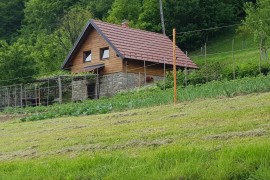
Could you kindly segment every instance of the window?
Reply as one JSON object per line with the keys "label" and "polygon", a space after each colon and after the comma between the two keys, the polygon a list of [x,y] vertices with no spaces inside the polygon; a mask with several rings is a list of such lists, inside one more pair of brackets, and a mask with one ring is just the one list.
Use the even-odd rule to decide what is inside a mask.
{"label": "window", "polygon": [[91,51],[87,51],[85,52],[84,53],[84,62],[91,62],[92,58],[92,55]]}
{"label": "window", "polygon": [[100,55],[101,59],[108,59],[109,57],[109,48],[108,47],[106,48],[102,48],[100,52],[101,54],[100,53],[101,57]]}

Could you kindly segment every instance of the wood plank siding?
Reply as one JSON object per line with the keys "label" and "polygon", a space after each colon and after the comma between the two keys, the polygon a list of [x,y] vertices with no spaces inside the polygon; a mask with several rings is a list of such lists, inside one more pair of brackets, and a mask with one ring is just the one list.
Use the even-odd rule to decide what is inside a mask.
{"label": "wood plank siding", "polygon": [[[133,73],[140,74],[138,73],[144,74],[146,70],[146,73],[147,75],[162,76],[160,77],[164,76],[164,64],[162,64],[151,62],[146,61],[145,64],[146,66],[144,70],[144,61],[138,60],[133,60],[129,59],[131,60],[125,60],[124,65],[124,72]],[[166,71],[171,71],[172,69],[172,65],[168,65],[167,63],[166,67]]]}
{"label": "wood plank siding", "polygon": [[[109,45],[98,33],[97,31],[93,29],[86,38],[83,43],[79,50],[76,54],[72,60],[71,71],[72,73],[76,73],[85,72],[85,67],[94,66],[100,64],[104,64],[105,66],[103,70],[103,74],[109,74],[123,71],[123,63],[121,59],[117,56],[115,51]],[[100,53],[101,48],[107,48],[105,47],[109,47],[109,58],[104,60],[101,60],[100,55],[101,51]],[[91,51],[92,55],[92,61],[90,62],[84,62],[84,52],[86,52],[87,51]]]}

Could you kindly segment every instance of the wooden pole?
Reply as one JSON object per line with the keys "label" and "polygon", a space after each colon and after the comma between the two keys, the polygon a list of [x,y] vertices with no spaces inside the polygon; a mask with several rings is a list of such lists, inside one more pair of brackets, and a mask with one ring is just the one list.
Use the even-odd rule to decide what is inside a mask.
{"label": "wooden pole", "polygon": [[37,84],[35,84],[35,103],[37,107]]}
{"label": "wooden pole", "polygon": [[59,103],[62,104],[62,85],[61,78],[62,77],[58,76],[58,80],[59,94]]}
{"label": "wooden pole", "polygon": [[[96,74],[95,81],[96,81],[95,84],[95,99],[98,99],[98,74]],[[98,71],[98,70],[97,69],[97,71]],[[72,89],[72,91],[73,91],[73,90]]]}
{"label": "wooden pole", "polygon": [[262,39],[261,37],[260,46],[260,53],[259,66],[259,72],[261,75],[261,67],[262,53]]}
{"label": "wooden pole", "polygon": [[188,79],[187,78],[187,63],[188,53],[186,50],[186,55],[185,68],[185,86],[186,88],[188,84],[187,83]]}
{"label": "wooden pole", "polygon": [[25,85],[24,89],[25,91],[24,95],[25,93],[25,107],[27,107],[27,89]]}
{"label": "wooden pole", "polygon": [[126,90],[128,90],[128,64],[127,60],[125,64],[126,74]]}
{"label": "wooden pole", "polygon": [[38,93],[38,104],[40,107],[41,103],[41,90],[39,85],[39,87],[38,90],[39,88]]}
{"label": "wooden pole", "polygon": [[205,50],[204,54],[205,58],[205,74],[206,82],[208,82],[208,73],[207,75],[208,71],[207,60],[207,43],[205,43]]}
{"label": "wooden pole", "polygon": [[139,72],[139,89],[141,86],[141,72]]}
{"label": "wooden pole", "polygon": [[176,64],[176,31],[174,27],[173,32],[173,66],[174,82],[174,104],[178,103],[177,102],[177,79]]}
{"label": "wooden pole", "polygon": [[99,79],[99,69],[97,69],[97,80],[96,78],[97,84],[97,99],[99,99],[100,95],[100,87],[99,82],[100,84]]}
{"label": "wooden pole", "polygon": [[236,77],[235,66],[234,51],[234,38],[232,41],[232,54],[233,68],[233,78],[235,81]]}
{"label": "wooden pole", "polygon": [[21,95],[20,93],[20,99],[21,107],[23,107],[23,85],[21,83],[20,87],[21,85],[21,93],[20,91]]}
{"label": "wooden pole", "polygon": [[164,65],[163,63],[164,69],[164,73],[163,71],[164,75],[164,81],[163,79],[164,83],[164,87],[163,87],[165,91],[166,89],[166,69],[165,58],[163,56],[163,61]]}
{"label": "wooden pole", "polygon": [[7,89],[7,98],[8,108],[10,105],[10,99],[9,86]]}
{"label": "wooden pole", "polygon": [[47,89],[47,107],[49,104],[49,97],[50,89],[49,84],[49,80],[48,78],[48,82],[47,86],[48,84]]}
{"label": "wooden pole", "polygon": [[15,105],[15,109],[17,106],[17,88],[15,84],[14,89],[14,97]]}
{"label": "wooden pole", "polygon": [[146,87],[146,62],[144,60],[144,83]]}

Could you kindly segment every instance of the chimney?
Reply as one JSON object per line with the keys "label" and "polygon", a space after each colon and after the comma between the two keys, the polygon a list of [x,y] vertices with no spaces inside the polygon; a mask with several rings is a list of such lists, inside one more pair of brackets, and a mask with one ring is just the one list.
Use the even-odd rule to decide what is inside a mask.
{"label": "chimney", "polygon": [[123,20],[122,23],[122,27],[126,28],[129,27],[129,23],[128,20]]}

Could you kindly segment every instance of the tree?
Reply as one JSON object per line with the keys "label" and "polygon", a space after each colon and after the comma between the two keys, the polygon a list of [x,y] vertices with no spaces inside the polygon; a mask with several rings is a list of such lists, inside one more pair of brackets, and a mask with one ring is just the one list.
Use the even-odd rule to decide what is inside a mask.
{"label": "tree", "polygon": [[1,0],[0,3],[0,39],[8,41],[12,41],[11,40],[17,36],[17,30],[20,29],[24,15],[23,11],[24,7],[24,1],[26,0],[11,0],[13,1],[7,0]]}
{"label": "tree", "polygon": [[24,11],[25,13],[24,30],[32,32],[33,31],[45,30],[48,33],[52,33],[58,26],[59,19],[61,19],[64,15],[65,11],[69,10],[72,6],[78,3],[76,0],[28,0],[25,5],[25,9]]}
{"label": "tree", "polygon": [[86,9],[89,9],[92,14],[94,18],[101,19],[106,19],[107,15],[108,17],[108,12],[112,6],[114,0],[81,0],[81,7],[86,7]]}
{"label": "tree", "polygon": [[[182,0],[167,0],[163,1],[164,13],[165,18],[166,34],[170,35],[173,28],[177,28],[177,32],[182,32],[213,27],[229,24],[238,20],[237,15],[234,14],[234,5],[226,0],[188,0],[190,1]],[[154,31],[161,32],[161,26],[159,13],[158,0],[144,0],[142,10],[139,16],[139,21],[137,26],[145,29]],[[202,32],[185,33],[178,36],[178,44],[183,48],[191,50],[196,48],[203,43],[207,41],[210,31],[206,31]],[[210,32],[213,33],[214,31]]]}
{"label": "tree", "polygon": [[247,15],[244,22],[245,22],[245,26],[254,34],[254,40],[256,44],[260,47],[262,57],[269,59],[268,58],[268,54],[267,52],[270,48],[269,42],[270,34],[270,21],[269,17],[270,11],[269,6],[270,8],[270,1],[268,0],[258,0],[257,3],[246,3],[245,7],[245,11]]}
{"label": "tree", "polygon": [[92,16],[91,12],[88,10],[79,6],[75,6],[65,14],[63,18],[60,21],[60,25],[54,34],[55,34],[58,42],[61,47],[68,53],[70,49],[75,43],[79,35],[82,31],[85,26]]}
{"label": "tree", "polygon": [[108,14],[107,21],[111,22],[112,23],[120,24],[123,20],[128,20],[131,27],[132,26],[136,26],[137,22],[138,24],[139,13],[140,15],[140,10],[142,6],[142,1],[144,0],[115,0],[112,6],[112,8],[109,12]]}
{"label": "tree", "polygon": [[35,63],[36,62],[32,61],[27,50],[27,47],[20,41],[22,40],[18,40],[17,42],[11,45],[8,45],[5,41],[1,41],[0,44],[0,80],[1,78],[0,84],[3,85],[15,84],[24,83],[32,80],[34,75],[36,74]]}

